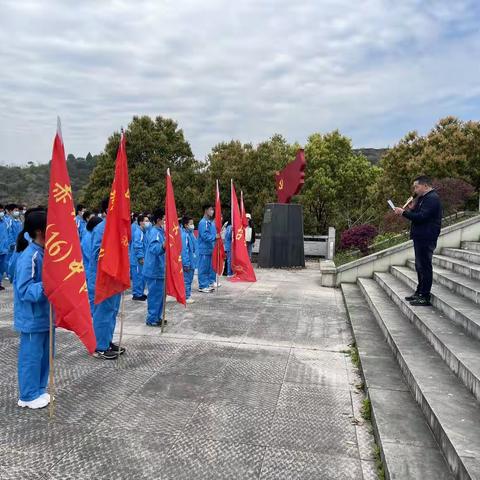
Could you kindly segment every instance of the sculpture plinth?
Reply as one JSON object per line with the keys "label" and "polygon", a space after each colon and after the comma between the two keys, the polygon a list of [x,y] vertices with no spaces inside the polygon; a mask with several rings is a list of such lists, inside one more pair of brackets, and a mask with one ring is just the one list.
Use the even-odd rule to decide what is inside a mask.
{"label": "sculpture plinth", "polygon": [[297,151],[296,160],[292,162],[281,171],[276,173],[276,183],[278,203],[266,204],[262,226],[262,231],[258,261],[259,267],[268,268],[305,267],[304,246],[303,215],[303,210],[301,205],[289,203],[294,195],[299,193],[304,183],[304,172],[306,165],[303,148]]}

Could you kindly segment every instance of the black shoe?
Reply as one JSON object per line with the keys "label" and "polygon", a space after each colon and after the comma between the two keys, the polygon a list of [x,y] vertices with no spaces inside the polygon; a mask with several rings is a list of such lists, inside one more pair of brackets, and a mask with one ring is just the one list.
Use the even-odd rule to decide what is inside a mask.
{"label": "black shoe", "polygon": [[157,322],[158,323],[150,323],[146,322],[146,326],[153,327],[157,327],[161,326],[161,323]]}
{"label": "black shoe", "polygon": [[109,348],[109,349],[104,351],[100,351],[96,350],[93,354],[94,357],[97,358],[108,360],[114,360],[118,358],[118,353]]}
{"label": "black shoe", "polygon": [[109,349],[114,352],[116,352],[120,355],[124,354],[126,350],[124,347],[120,347],[112,342],[110,343],[110,347]]}
{"label": "black shoe", "polygon": [[146,298],[143,297],[145,296],[132,296],[132,300],[135,301],[144,301]]}
{"label": "black shoe", "polygon": [[419,296],[418,298],[410,302],[410,305],[415,306],[430,306],[432,305],[429,299],[425,298],[426,297]]}
{"label": "black shoe", "polygon": [[410,302],[416,300],[420,297],[416,292],[415,294],[414,294],[410,296],[405,297],[405,301],[406,300]]}
{"label": "black shoe", "polygon": [[143,294],[141,297],[142,300],[147,300],[147,298],[148,298],[146,294]]}
{"label": "black shoe", "polygon": [[0,291],[2,291],[6,289],[6,288],[1,285],[0,286]]}

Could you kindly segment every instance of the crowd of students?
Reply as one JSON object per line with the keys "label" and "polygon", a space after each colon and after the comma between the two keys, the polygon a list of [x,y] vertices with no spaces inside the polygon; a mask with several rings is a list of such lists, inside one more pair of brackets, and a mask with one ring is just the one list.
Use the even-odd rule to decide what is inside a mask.
{"label": "crowd of students", "polygon": [[[27,210],[24,206],[10,204],[5,206],[0,205],[0,289],[5,290],[1,283],[6,274],[13,284],[14,302],[14,329],[20,333],[20,344],[18,358],[19,406],[37,409],[49,405],[50,397],[46,391],[49,369],[49,331],[50,309],[42,284],[42,272],[47,216],[45,208],[41,206]],[[145,325],[156,328],[162,324],[165,280],[165,213],[163,208],[159,208],[150,213],[132,214],[131,237],[129,248],[132,300],[147,302]],[[88,211],[84,205],[77,205],[75,221],[78,229],[87,281],[88,293],[97,345],[93,357],[112,361],[125,352],[125,348],[117,345],[112,341],[120,304],[120,293],[94,305],[96,277],[99,255],[106,224],[105,220],[108,207],[108,198],[103,201],[99,211]],[[215,228],[213,204],[203,205],[203,215],[196,232],[193,218],[186,215],[179,220],[182,242],[182,259],[187,303],[193,303],[192,287],[195,271],[198,271],[198,291],[203,294],[211,294],[219,284],[212,265],[212,254],[216,240],[222,238],[226,253],[226,275],[232,276],[231,257],[232,228],[229,221],[225,222],[220,232]],[[256,237],[249,217],[247,246],[250,254]]]}

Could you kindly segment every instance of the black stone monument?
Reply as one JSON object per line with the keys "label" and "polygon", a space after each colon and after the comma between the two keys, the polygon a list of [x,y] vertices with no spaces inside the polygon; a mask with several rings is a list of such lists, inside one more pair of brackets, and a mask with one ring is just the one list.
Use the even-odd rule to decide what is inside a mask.
{"label": "black stone monument", "polygon": [[262,226],[262,230],[258,260],[259,267],[268,268],[297,267],[305,267],[304,244],[303,213],[302,205],[294,204],[271,203],[266,205]]}

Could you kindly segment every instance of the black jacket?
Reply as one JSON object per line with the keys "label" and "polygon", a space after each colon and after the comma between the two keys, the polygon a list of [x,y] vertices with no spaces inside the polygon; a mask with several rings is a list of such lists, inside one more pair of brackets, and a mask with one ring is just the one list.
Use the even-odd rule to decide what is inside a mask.
{"label": "black jacket", "polygon": [[414,208],[410,211],[405,211],[402,215],[412,222],[410,235],[412,239],[436,241],[440,233],[442,217],[442,206],[438,195],[435,190],[431,190],[431,191],[419,198]]}

